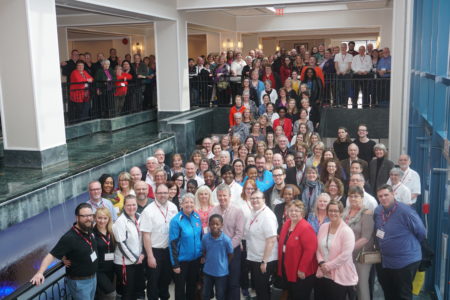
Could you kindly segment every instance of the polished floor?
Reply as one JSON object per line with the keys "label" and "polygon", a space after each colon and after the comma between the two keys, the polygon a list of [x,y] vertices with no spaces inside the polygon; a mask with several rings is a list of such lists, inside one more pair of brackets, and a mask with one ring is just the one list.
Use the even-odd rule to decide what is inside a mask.
{"label": "polished floor", "polygon": [[45,170],[21,168],[11,168],[3,166],[3,158],[0,158],[0,203],[16,197],[61,179],[80,172],[146,146],[154,143],[162,138],[170,136],[163,134],[157,134],[157,122],[150,122],[114,132],[108,133],[98,133],[74,139],[67,142],[68,156],[68,163],[62,164]]}

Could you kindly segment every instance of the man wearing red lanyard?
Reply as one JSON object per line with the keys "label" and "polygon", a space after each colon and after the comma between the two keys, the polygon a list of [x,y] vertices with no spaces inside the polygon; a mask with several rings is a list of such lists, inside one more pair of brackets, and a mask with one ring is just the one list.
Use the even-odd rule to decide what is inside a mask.
{"label": "man wearing red lanyard", "polygon": [[382,260],[381,264],[376,264],[377,275],[384,292],[385,300],[412,299],[412,284],[413,280],[422,258],[421,243],[426,237],[426,230],[418,214],[406,204],[396,201],[394,195],[393,188],[389,185],[383,185],[377,191],[377,196],[381,205],[376,208],[374,214],[376,241],[380,249]]}
{"label": "man wearing red lanyard", "polygon": [[75,300],[87,300],[94,299],[96,287],[96,276],[98,260],[97,257],[97,245],[92,233],[93,219],[93,211],[91,205],[87,203],[80,203],[75,210],[76,222],[68,232],[63,235],[56,245],[43,260],[38,271],[30,281],[33,284],[40,285],[45,281],[44,272],[55,259],[61,259],[65,257],[72,262],[70,268],[66,268],[66,274],[67,286],[71,296]]}
{"label": "man wearing red lanyard", "polygon": [[161,184],[156,187],[155,201],[148,205],[144,210],[141,216],[141,231],[143,235],[143,242],[147,257],[146,271],[147,283],[147,294],[149,300],[155,300],[159,299],[166,300],[170,298],[169,289],[168,289],[171,279],[171,268],[170,255],[168,246],[169,240],[169,225],[171,220],[178,212],[176,205],[168,200],[168,188],[165,184]]}

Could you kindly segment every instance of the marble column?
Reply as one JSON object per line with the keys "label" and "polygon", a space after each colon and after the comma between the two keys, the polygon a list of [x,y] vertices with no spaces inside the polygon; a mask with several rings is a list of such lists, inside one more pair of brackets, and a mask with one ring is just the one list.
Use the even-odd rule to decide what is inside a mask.
{"label": "marble column", "polygon": [[[401,153],[406,153],[408,142],[410,90],[411,56],[412,45],[413,5],[413,0],[398,0],[393,3],[392,47],[390,48],[392,58],[391,73],[390,106],[389,131],[389,153],[390,159],[396,162]],[[382,45],[387,46],[382,40]]]}
{"label": "marble column", "polygon": [[187,23],[183,13],[178,13],[178,18],[174,21],[155,21],[155,45],[157,72],[157,88],[158,110],[160,115],[166,113],[170,114],[172,113],[186,111],[190,109],[189,91],[188,64],[187,43]]}
{"label": "marble column", "polygon": [[4,144],[4,162],[6,166],[16,167],[43,168],[67,161],[67,153],[60,72],[55,4],[55,0],[0,0],[0,35],[4,41],[0,45],[0,78],[1,85],[0,96],[1,116]]}

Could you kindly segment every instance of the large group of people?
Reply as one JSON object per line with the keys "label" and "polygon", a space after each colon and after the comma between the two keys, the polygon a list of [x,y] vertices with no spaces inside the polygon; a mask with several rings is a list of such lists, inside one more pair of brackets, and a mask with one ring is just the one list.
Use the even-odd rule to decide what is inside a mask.
{"label": "large group of people", "polygon": [[133,54],[133,61],[130,54],[125,54],[124,59],[118,56],[116,49],[111,48],[109,58],[105,58],[103,53],[97,53],[97,61],[93,63],[91,52],[81,53],[73,48],[70,60],[61,62],[61,74],[66,77],[68,88],[68,114],[69,122],[82,121],[94,116],[105,117],[114,117],[126,112],[136,112],[153,107],[156,97],[156,69],[155,56],[151,55],[142,58],[140,54]]}
{"label": "large group of people", "polygon": [[[374,49],[373,44],[361,45],[355,51],[355,42],[351,41],[337,46],[331,46],[327,49],[323,44],[313,47],[310,51],[303,45],[291,50],[282,49],[271,55],[266,55],[260,50],[250,50],[245,58],[241,52],[231,50],[217,54],[212,54],[199,56],[196,60],[189,58],[189,71],[191,104],[209,106],[211,102],[220,105],[227,105],[234,102],[236,95],[248,95],[248,99],[255,103],[256,107],[264,106],[259,112],[264,114],[268,103],[274,103],[276,113],[279,107],[287,107],[288,113],[295,107],[290,105],[290,99],[294,100],[300,110],[300,102],[304,97],[304,88],[308,88],[309,92],[308,97],[312,106],[328,106],[347,107],[350,98],[353,108],[357,108],[358,97],[362,94],[362,107],[387,106],[389,101],[391,68],[390,48]],[[266,94],[268,98],[264,99]]]}
{"label": "large group of people", "polygon": [[[89,200],[75,208],[76,222],[44,259],[39,270],[31,281],[37,284],[44,282],[44,272],[54,259],[61,259],[67,267],[67,286],[74,299],[113,299],[118,295],[126,299],[170,299],[169,286],[174,281],[175,299],[254,299],[351,299],[368,300],[372,297],[375,272],[387,300],[411,299],[413,279],[421,259],[421,244],[427,232],[414,207],[421,190],[419,175],[409,167],[411,163],[408,155],[402,154],[396,164],[388,159],[386,146],[369,139],[367,125],[359,124],[356,138],[352,140],[346,128],[340,127],[332,147],[327,148],[317,132],[309,110],[301,110],[297,120],[291,120],[283,106],[275,120],[263,115],[256,121],[248,114],[250,101],[247,96],[236,95],[237,105],[230,121],[229,135],[205,137],[188,158],[174,152],[168,161],[164,149],[158,149],[145,161],[145,169],[135,166],[117,175],[106,174],[88,184]],[[366,260],[366,252],[373,253],[375,248],[380,254],[380,261]],[[291,132],[297,124],[298,131]]]}

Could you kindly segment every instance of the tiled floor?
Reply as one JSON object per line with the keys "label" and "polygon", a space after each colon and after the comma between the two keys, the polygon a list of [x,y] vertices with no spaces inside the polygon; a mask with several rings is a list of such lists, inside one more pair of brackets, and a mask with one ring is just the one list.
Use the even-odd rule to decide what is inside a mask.
{"label": "tiled floor", "polygon": [[36,169],[32,169],[20,168],[21,169],[3,167],[3,158],[0,159],[0,203],[7,200],[36,189],[62,178],[67,177],[84,170],[95,166],[107,161],[121,156],[125,153],[131,152],[153,143],[166,136],[158,136],[156,122],[151,122],[110,133],[99,133],[67,141],[68,156],[69,160],[68,164],[51,168],[44,171]]}

